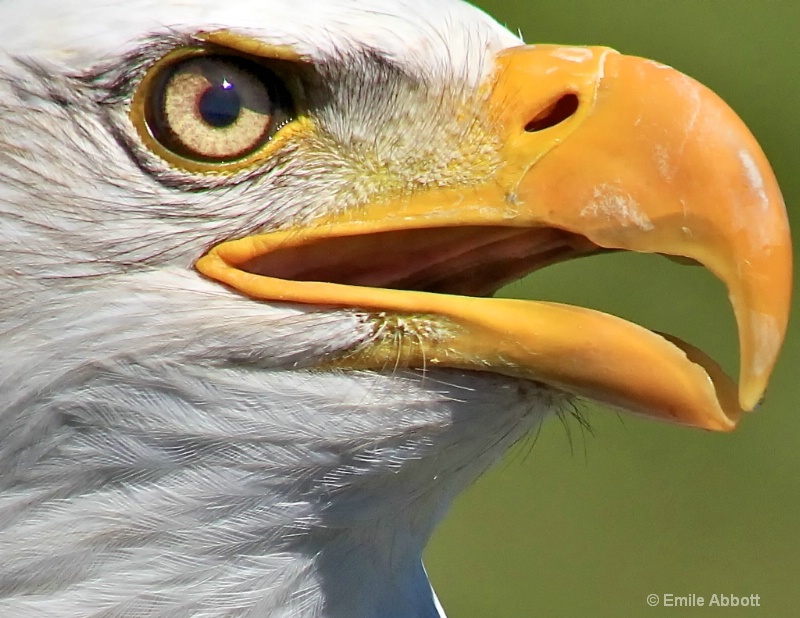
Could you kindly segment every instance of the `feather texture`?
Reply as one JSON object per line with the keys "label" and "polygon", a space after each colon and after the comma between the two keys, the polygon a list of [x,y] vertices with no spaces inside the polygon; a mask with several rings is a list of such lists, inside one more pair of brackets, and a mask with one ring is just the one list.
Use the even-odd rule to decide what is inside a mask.
{"label": "feather texture", "polygon": [[[205,249],[224,238],[291,225],[322,211],[357,206],[384,192],[469,182],[491,149],[479,114],[455,114],[482,101],[474,90],[498,49],[519,41],[467,4],[437,0],[363,1],[98,1],[2,0],[0,15],[0,356],[0,614],[21,617],[145,616],[396,617],[440,615],[419,558],[426,541],[456,494],[562,402],[560,395],[523,381],[451,370],[343,372],[314,369],[330,358],[378,336],[369,315],[359,312],[255,303],[200,277],[190,266]],[[196,33],[220,27],[298,49],[314,61],[316,73],[311,112],[320,129],[316,142],[288,145],[266,166],[230,177],[192,174],[169,167],[141,145],[127,117],[133,91],[144,70],[170,49],[191,42]]]}

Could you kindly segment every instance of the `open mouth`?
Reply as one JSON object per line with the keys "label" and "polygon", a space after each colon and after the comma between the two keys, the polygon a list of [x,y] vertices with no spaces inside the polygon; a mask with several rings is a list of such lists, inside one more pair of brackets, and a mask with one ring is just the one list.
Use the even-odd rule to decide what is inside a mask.
{"label": "open mouth", "polygon": [[353,286],[427,292],[488,298],[503,286],[547,265],[595,252],[601,249],[581,236],[554,229],[526,229],[498,226],[466,226],[462,227],[396,230],[343,237],[324,237],[300,246],[285,245],[238,265],[241,270],[257,275],[287,280],[324,282]]}
{"label": "open mouth", "polygon": [[[707,429],[731,430],[744,410],[752,410],[762,396],[785,334],[791,296],[791,247],[786,212],[776,180],[760,148],[740,119],[715,94],[670,68],[603,49],[568,50],[539,45],[502,51],[487,113],[498,133],[500,167],[492,177],[469,186],[421,188],[398,195],[381,195],[356,209],[324,215],[302,226],[231,240],[214,247],[195,264],[199,272],[253,299],[362,310],[375,315],[398,315],[418,327],[400,349],[377,340],[340,364],[349,368],[424,367],[429,365],[490,372],[529,379],[630,412]],[[488,298],[502,286],[548,264],[611,249],[657,253],[704,265],[726,284],[737,321],[741,361],[738,387],[709,356],[689,344],[598,311],[556,303]],[[575,93],[568,114],[532,132],[529,126],[564,92]]]}

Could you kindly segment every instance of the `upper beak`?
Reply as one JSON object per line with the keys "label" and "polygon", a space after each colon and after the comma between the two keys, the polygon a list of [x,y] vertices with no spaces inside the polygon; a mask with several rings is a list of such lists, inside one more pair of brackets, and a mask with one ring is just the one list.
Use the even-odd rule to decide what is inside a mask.
{"label": "upper beak", "polygon": [[[488,88],[487,123],[496,133],[501,165],[484,183],[468,187],[433,188],[380,200],[351,211],[322,217],[300,229],[275,232],[222,243],[197,263],[198,270],[255,298],[354,307],[436,318],[436,336],[401,350],[376,343],[343,362],[349,366],[423,365],[434,356],[441,365],[491,371],[530,378],[634,412],[711,429],[732,429],[741,410],[751,410],[761,397],[783,340],[788,319],[791,288],[791,246],[786,212],[776,180],[758,144],[736,114],[710,90],[674,70],[647,60],[622,56],[610,49],[533,46],[504,50]],[[727,285],[738,322],[741,356],[739,391],[711,359],[689,345],[599,312],[549,303],[456,296],[268,276],[268,266],[249,273],[244,265],[293,250],[326,247],[326,241],[361,238],[380,232],[477,227],[563,230],[585,241],[572,255],[601,247],[682,256],[705,265]]]}
{"label": "upper beak", "polygon": [[[714,93],[696,81],[664,65],[601,48],[565,52],[563,48],[534,46],[510,51],[501,57],[501,80],[495,93],[504,98],[508,90],[523,86],[534,92],[524,100],[535,103],[533,108],[523,104],[503,107],[508,128],[525,123],[543,97],[555,98],[574,91],[580,99],[579,111],[561,127],[552,127],[563,135],[544,137],[545,132],[517,134],[517,143],[507,142],[510,157],[521,156],[523,173],[514,175],[516,199],[525,204],[546,206],[537,210],[543,224],[579,233],[601,247],[686,257],[703,264],[726,284],[737,320],[740,343],[739,401],[743,409],[752,409],[762,395],[782,342],[788,318],[791,290],[791,242],[785,207],[778,184],[758,143],[734,112]],[[536,165],[526,164],[524,152],[536,152]],[[542,156],[542,139],[551,148]]]}

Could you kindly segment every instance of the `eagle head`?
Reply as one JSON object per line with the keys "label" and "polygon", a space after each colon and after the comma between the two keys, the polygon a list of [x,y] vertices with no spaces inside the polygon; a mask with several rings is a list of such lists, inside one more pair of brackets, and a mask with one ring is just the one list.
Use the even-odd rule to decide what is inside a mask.
{"label": "eagle head", "polygon": [[[784,337],[789,307],[791,260],[786,214],[778,186],[763,153],[740,119],[711,91],[667,66],[596,47],[527,46],[480,11],[457,0],[128,0],[4,0],[0,13],[0,614],[19,617],[140,616],[436,616],[441,611],[419,560],[423,547],[454,497],[516,441],[581,396],[633,413],[707,429],[730,430],[761,398]],[[726,284],[738,322],[742,361],[738,385],[692,345],[600,312],[553,303],[490,298],[502,285],[553,262],[616,249],[661,254],[704,265]]]}

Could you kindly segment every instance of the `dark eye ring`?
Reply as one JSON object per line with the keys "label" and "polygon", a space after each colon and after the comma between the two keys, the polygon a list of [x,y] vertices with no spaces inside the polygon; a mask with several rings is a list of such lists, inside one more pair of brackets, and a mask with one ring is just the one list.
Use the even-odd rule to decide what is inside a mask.
{"label": "dark eye ring", "polygon": [[263,146],[292,116],[289,96],[281,80],[269,69],[255,62],[234,55],[203,55],[186,58],[167,66],[152,82],[146,95],[144,115],[149,134],[162,146],[180,157],[204,163],[226,163],[245,158]]}

